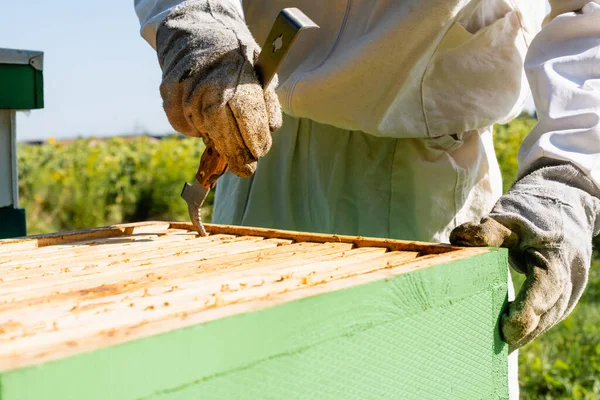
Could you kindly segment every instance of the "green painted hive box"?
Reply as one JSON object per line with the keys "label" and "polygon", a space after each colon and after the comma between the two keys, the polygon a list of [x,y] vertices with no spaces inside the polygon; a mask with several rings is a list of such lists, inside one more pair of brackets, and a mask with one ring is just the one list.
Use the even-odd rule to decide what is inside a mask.
{"label": "green painted hive box", "polygon": [[444,245],[214,225],[208,225],[209,237],[197,237],[191,224],[152,222],[0,241],[0,400],[58,399],[115,400],[228,399],[486,399],[507,398],[507,346],[499,339],[498,322],[507,298],[507,257],[503,249],[462,249]]}
{"label": "green painted hive box", "polygon": [[6,109],[27,110],[43,108],[44,104],[43,91],[43,53],[38,51],[21,50],[0,48],[0,109]]}

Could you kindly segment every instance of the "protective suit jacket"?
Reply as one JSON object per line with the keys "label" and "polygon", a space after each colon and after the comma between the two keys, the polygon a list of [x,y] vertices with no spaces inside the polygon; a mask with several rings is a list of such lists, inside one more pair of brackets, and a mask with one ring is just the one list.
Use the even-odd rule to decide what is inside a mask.
{"label": "protective suit jacket", "polygon": [[[407,1],[337,0],[329,1],[301,0],[227,0],[239,8],[256,40],[262,44],[277,13],[284,7],[297,6],[322,27],[302,35],[280,71],[278,95],[286,115],[283,129],[274,134],[273,150],[259,163],[255,176],[246,180],[229,175],[219,181],[214,218],[216,222],[397,238],[445,241],[455,225],[479,218],[489,211],[501,192],[501,178],[493,151],[492,124],[506,122],[518,115],[529,93],[528,77],[531,82],[540,122],[521,148],[520,160],[523,171],[541,156],[571,161],[600,183],[595,159],[600,151],[599,39],[600,35],[600,6],[590,1],[554,1],[552,17],[560,14],[539,33],[545,13],[544,0],[411,0]],[[143,37],[154,47],[157,27],[179,0],[136,0],[136,10],[141,21]],[[572,23],[575,9],[580,12],[578,23]]]}

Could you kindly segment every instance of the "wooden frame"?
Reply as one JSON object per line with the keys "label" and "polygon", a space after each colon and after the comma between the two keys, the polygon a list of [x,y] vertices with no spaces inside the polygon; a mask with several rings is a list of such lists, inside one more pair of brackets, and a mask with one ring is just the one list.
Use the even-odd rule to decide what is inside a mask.
{"label": "wooden frame", "polygon": [[[497,322],[507,297],[507,263],[504,249],[463,249],[445,245],[216,225],[206,226],[215,239],[233,237],[239,246],[265,246],[256,252],[267,256],[292,245],[301,257],[317,257],[310,253],[324,244],[337,251],[352,252],[357,261],[347,268],[333,268],[332,261],[314,261],[315,265],[327,266],[327,272],[289,273],[281,280],[274,279],[268,267],[237,267],[246,284],[250,278],[277,283],[277,292],[258,283],[249,293],[227,287],[209,305],[193,306],[189,289],[198,290],[199,286],[184,288],[191,281],[207,284],[211,278],[194,279],[185,266],[170,267],[173,257],[157,257],[163,268],[183,283],[181,294],[152,292],[157,276],[121,288],[108,283],[81,289],[86,276],[70,271],[68,286],[77,289],[82,302],[75,305],[84,309],[104,303],[118,311],[107,323],[115,327],[95,331],[90,311],[68,310],[78,317],[63,313],[70,300],[58,285],[49,305],[34,293],[49,293],[45,287],[52,277],[34,280],[25,294],[17,288],[17,261],[9,261],[4,268],[1,257],[27,251],[29,267],[35,264],[36,248],[44,251],[47,259],[59,263],[62,246],[89,241],[116,243],[115,239],[156,235],[167,239],[167,232],[181,231],[189,236],[193,227],[187,223],[150,222],[0,241],[0,273],[15,281],[0,282],[0,399],[59,399],[294,398],[502,398],[507,392],[507,349],[499,337]],[[2,316],[20,314],[19,305],[28,316],[36,312],[61,314],[54,332],[47,325],[42,336],[16,337],[12,353],[2,352],[3,332],[12,329]],[[126,311],[127,301],[151,308],[155,316],[133,324],[140,312]],[[200,261],[205,268],[223,261],[213,247],[214,261]],[[162,307],[171,299],[180,299],[181,303]],[[370,253],[380,261],[369,267]],[[130,271],[139,270],[142,263],[133,264]],[[76,321],[87,316],[87,326]],[[187,259],[202,260],[191,253]],[[77,253],[86,255],[85,245]],[[297,264],[310,265],[312,261]]]}

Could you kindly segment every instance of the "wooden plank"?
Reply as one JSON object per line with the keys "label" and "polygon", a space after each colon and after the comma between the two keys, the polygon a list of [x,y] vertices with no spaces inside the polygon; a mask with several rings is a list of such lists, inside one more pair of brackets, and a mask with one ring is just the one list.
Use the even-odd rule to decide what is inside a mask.
{"label": "wooden plank", "polygon": [[[37,253],[42,254],[50,254],[65,248],[82,248],[91,247],[109,244],[115,244],[122,243],[127,244],[142,240],[157,240],[157,239],[169,241],[170,240],[180,240],[201,239],[196,234],[188,231],[170,229],[164,232],[152,233],[138,233],[130,235],[124,235],[101,237],[100,238],[92,237],[85,240],[66,242],[59,244],[55,244],[47,246],[37,247],[33,250]],[[11,250],[10,253],[0,253],[3,261],[12,254],[27,254],[33,249],[25,250]],[[27,240],[37,244],[37,239]],[[0,241],[0,249],[2,249],[2,244]]]}
{"label": "wooden plank", "polygon": [[[243,274],[257,266],[263,267],[265,263],[280,264],[284,253],[288,258],[291,250],[303,255],[293,263],[285,262],[287,266],[303,264],[339,258],[340,254],[348,250],[351,245],[338,243],[330,244],[300,243],[285,249],[280,247],[249,253],[243,260],[237,255],[215,259],[209,259],[195,265],[193,269],[186,267],[182,268],[185,273],[176,273],[171,267],[165,279],[157,282],[154,275],[137,276],[135,284],[123,286],[122,290],[104,290],[96,292],[90,289],[91,298],[87,301],[81,293],[72,291],[51,296],[42,296],[6,303],[0,309],[4,318],[17,320],[25,323],[30,322],[34,325],[40,325],[44,320],[59,323],[64,328],[65,324],[60,320],[61,316],[65,318],[76,315],[77,321],[81,322],[83,309],[95,314],[95,304],[105,307],[108,303],[118,305],[129,311],[131,302],[136,302],[136,309],[143,309],[153,304],[162,304],[176,300],[192,303],[197,302],[202,295],[214,298],[214,293],[218,293],[237,271]],[[202,305],[208,307],[213,306],[214,302],[210,304],[202,300]],[[0,335],[0,340],[12,340],[13,338]],[[222,269],[227,269],[227,275],[220,273]],[[131,315],[125,318],[130,323]],[[115,321],[115,317],[111,317],[109,321]],[[197,303],[192,308],[198,308]],[[173,306],[169,312],[174,312]]]}
{"label": "wooden plank", "polygon": [[[0,396],[2,400],[57,399],[162,399],[201,398],[205,399],[306,398],[355,399],[387,397],[409,399],[476,399],[507,398],[506,346],[501,342],[495,326],[506,298],[506,255],[504,251],[488,250],[471,253],[467,260],[458,256],[445,258],[446,264],[419,268],[408,274],[395,274],[394,267],[273,296],[252,304],[238,303],[207,311],[220,316],[209,323],[196,323],[207,317],[204,313],[188,316],[195,326],[167,332],[172,320],[146,324],[123,331],[101,332],[85,341],[121,342],[140,330],[160,331],[156,326],[167,325],[166,333],[66,358],[29,368],[12,369],[14,365],[5,359],[0,362]],[[64,345],[56,351],[72,354],[86,347],[84,341]],[[29,366],[44,356],[30,355]],[[228,318],[223,317],[223,309],[233,310]]]}
{"label": "wooden plank", "polygon": [[[351,243],[357,247],[384,247],[391,251],[409,251],[418,252],[424,255],[431,254],[441,254],[461,249],[455,246],[414,241],[407,241],[378,238],[370,238],[331,234],[325,234],[309,233],[261,228],[211,224],[205,224],[205,227],[210,234],[218,234],[227,232],[238,235],[254,235],[266,237],[277,237],[283,239],[289,239],[299,242],[303,241],[324,242],[336,242]],[[194,229],[191,223],[175,222],[171,224],[172,228],[193,230]]]}
{"label": "wooden plank", "polygon": [[58,264],[64,264],[64,260],[83,261],[93,261],[107,257],[114,257],[118,255],[131,255],[151,251],[156,254],[165,247],[184,246],[197,248],[210,246],[214,243],[238,238],[238,236],[228,235],[214,235],[204,238],[197,238],[193,236],[185,237],[181,236],[165,237],[160,240],[151,236],[141,236],[141,242],[134,242],[122,239],[122,243],[114,244],[104,243],[100,244],[66,245],[46,247],[34,250],[29,250],[29,254],[24,258],[17,255],[15,257],[7,256],[4,262],[0,264],[0,274],[9,271],[14,267],[22,269],[32,266],[38,266],[42,265],[46,268]]}
{"label": "wooden plank", "polygon": [[[242,236],[259,236],[270,238],[290,239],[299,242],[303,241],[322,242],[338,242],[351,243],[358,247],[385,247],[392,251],[416,251],[424,254],[439,254],[459,250],[460,248],[448,245],[411,241],[404,241],[388,239],[369,238],[341,235],[319,234],[271,229],[209,224],[204,224],[211,234],[232,234]],[[27,249],[72,242],[78,240],[84,240],[152,231],[156,233],[163,232],[169,229],[180,229],[195,232],[191,223],[179,222],[164,223],[164,222],[152,222],[127,224],[84,230],[46,235],[41,235],[34,237],[0,241],[0,253],[21,249]]]}
{"label": "wooden plank", "polygon": [[[172,228],[171,223],[163,222],[150,221],[140,223],[124,224],[112,226],[81,230],[62,232],[53,234],[37,235],[0,241],[0,253],[22,250],[33,249],[48,246],[81,241],[145,233],[163,233]],[[175,229],[187,229],[183,228],[172,227]],[[192,231],[190,228],[186,230]]]}
{"label": "wooden plank", "polygon": [[79,255],[73,254],[68,251],[64,251],[64,258],[51,258],[45,261],[34,253],[31,262],[13,263],[0,266],[3,282],[11,281],[11,277],[25,277],[29,279],[39,276],[44,276],[59,273],[65,276],[72,272],[84,269],[90,273],[103,268],[125,264],[144,263],[149,260],[175,256],[203,253],[209,254],[217,249],[236,248],[233,244],[238,243],[258,242],[264,239],[259,237],[239,237],[223,235],[214,235],[203,240],[167,243],[160,242],[150,243],[146,245],[141,245],[131,249],[109,246]]}
{"label": "wooden plank", "polygon": [[248,301],[273,295],[273,294],[291,291],[303,286],[313,286],[321,284],[326,284],[334,280],[352,277],[358,275],[402,265],[408,260],[416,259],[416,252],[396,252],[384,253],[380,248],[358,248],[346,253],[345,259],[337,259],[321,260],[317,262],[305,263],[292,268],[288,267],[280,271],[273,271],[258,269],[251,274],[247,273],[242,276],[235,276],[233,280],[227,279],[226,289],[222,287],[214,302],[220,305],[236,303],[242,301]]}
{"label": "wooden plank", "polygon": [[[70,303],[71,307],[77,304],[86,304],[90,301],[96,300],[104,302],[106,297],[120,295],[133,296],[136,292],[141,296],[146,295],[153,289],[155,284],[160,284],[168,290],[177,285],[185,285],[188,279],[191,285],[200,277],[226,269],[243,268],[250,268],[255,265],[273,261],[278,262],[289,257],[291,251],[302,255],[305,260],[320,259],[324,257],[335,256],[350,248],[350,244],[334,244],[301,243],[285,248],[273,246],[254,252],[249,252],[242,255],[232,254],[217,259],[197,260],[186,263],[181,263],[173,259],[164,260],[151,266],[153,273],[135,275],[126,271],[114,281],[116,282],[112,287],[106,280],[102,279],[89,282],[80,287],[73,288],[69,286],[60,288],[49,295],[45,290],[37,293],[27,290],[27,295],[20,298],[6,298],[0,307],[0,313],[8,318],[10,310],[22,312],[24,307],[35,306],[45,309],[52,303]],[[315,247],[324,247],[317,251]],[[166,279],[157,279],[164,276]],[[273,243],[270,239],[267,243]]]}
{"label": "wooden plank", "polygon": [[[22,291],[23,286],[20,281],[6,282],[0,286],[0,303],[16,301],[33,296],[50,296],[63,290],[78,291],[89,289],[93,292],[96,287],[109,287],[113,285],[128,287],[127,283],[143,279],[152,268],[152,281],[162,280],[166,276],[173,275],[174,269],[158,268],[150,262],[127,268],[104,269],[100,274],[85,272],[67,272],[65,281],[57,281],[55,276],[41,277],[27,281],[27,291]],[[220,257],[229,254],[243,253],[266,248],[276,247],[283,243],[278,239],[269,239],[255,238],[251,240],[243,240],[216,246],[203,250],[201,258],[191,250],[189,254],[173,254],[179,258],[173,265],[177,270],[185,268],[184,273],[188,274],[186,266],[190,263],[197,265],[202,258],[209,258]],[[100,263],[106,263],[106,260],[101,260]],[[100,292],[106,291],[101,288]]]}
{"label": "wooden plank", "polygon": [[[243,267],[238,270],[242,273],[234,274],[229,273],[226,277],[215,274],[213,279],[203,279],[199,287],[191,286],[193,292],[193,296],[197,297],[202,294],[209,294],[213,296],[210,292],[219,292],[222,287],[227,286],[226,292],[232,291],[233,286],[232,279],[242,277],[253,278],[252,274],[248,274],[249,268]],[[309,257],[304,257],[295,265],[303,265],[308,264],[308,269],[305,275],[309,275],[313,274],[312,270],[320,268],[317,267],[313,268],[313,265],[316,266],[327,264],[322,262],[316,263],[310,262],[311,258],[315,259],[316,252]],[[24,310],[19,307],[15,307],[15,304],[10,304],[2,314],[7,317],[17,317],[24,314]],[[262,268],[250,270],[254,273],[265,272],[278,272],[265,266],[261,263],[256,263]],[[45,318],[53,317],[49,310],[45,305],[40,308],[39,314]],[[156,303],[156,296],[149,296],[145,289],[143,293],[139,293],[139,298],[147,297],[147,301]],[[347,258],[352,259],[351,252],[346,252],[347,256],[342,261],[336,260],[330,262],[331,265],[338,265],[341,263],[347,264]],[[292,276],[288,262],[286,270],[281,271],[281,274],[286,275],[285,278],[288,279]],[[379,252],[383,249],[358,249],[353,252],[367,253],[365,251],[375,252]],[[183,281],[177,291],[177,295],[181,295],[181,289],[185,289],[187,282]],[[335,255],[331,255],[318,258],[321,260],[333,259]],[[82,304],[78,309],[87,309],[90,303]],[[276,282],[282,280],[276,273],[273,281]],[[174,282],[166,280],[164,285],[168,286]],[[130,292],[127,292],[130,299],[134,299]],[[105,299],[100,300],[104,300],[100,305],[107,305]],[[27,315],[31,315],[31,311],[27,311]],[[246,285],[251,288],[251,282]],[[298,267],[294,272],[299,273]],[[158,299],[159,304],[163,301]],[[79,310],[75,310],[78,315]],[[195,283],[192,280],[190,284]],[[275,293],[278,290],[273,289]],[[228,284],[223,285],[223,282]],[[62,321],[60,326],[63,326]],[[414,254],[410,256],[414,257]],[[289,290],[287,288],[283,290]],[[170,289],[168,292],[172,292]],[[395,258],[397,257],[392,254]]]}
{"label": "wooden plank", "polygon": [[0,254],[0,267],[11,265],[17,265],[29,262],[28,258],[33,254],[37,257],[43,257],[43,261],[65,258],[65,251],[69,252],[69,255],[89,254],[99,248],[105,248],[109,246],[116,248],[126,248],[135,245],[136,249],[146,243],[160,241],[160,245],[176,242],[186,242],[195,241],[214,240],[214,238],[225,237],[233,238],[233,235],[215,235],[205,238],[201,238],[189,232],[185,234],[175,234],[163,235],[143,234],[95,239],[59,245],[48,246],[44,247],[19,251],[13,251]]}

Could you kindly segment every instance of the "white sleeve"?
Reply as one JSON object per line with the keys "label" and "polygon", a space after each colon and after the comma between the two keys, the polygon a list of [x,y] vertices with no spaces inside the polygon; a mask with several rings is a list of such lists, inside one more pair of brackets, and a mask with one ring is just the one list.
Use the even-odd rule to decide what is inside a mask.
{"label": "white sleeve", "polygon": [[[187,2],[184,0],[134,0],[134,4],[135,10],[141,25],[141,36],[156,50],[156,33],[159,26],[164,20],[172,9],[182,3]],[[243,15],[242,4],[242,0],[216,0],[223,2],[228,2],[239,8],[240,14]],[[194,0],[186,0],[190,2]],[[202,1],[209,1],[207,0],[199,0]]]}
{"label": "white sleeve", "polygon": [[600,188],[600,104],[600,4],[588,1],[580,12],[563,14],[555,18],[545,26],[532,42],[525,61],[525,67],[537,110],[539,122],[523,142],[519,151],[519,175],[525,172],[537,160],[544,157],[573,163],[585,172]]}

